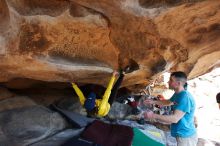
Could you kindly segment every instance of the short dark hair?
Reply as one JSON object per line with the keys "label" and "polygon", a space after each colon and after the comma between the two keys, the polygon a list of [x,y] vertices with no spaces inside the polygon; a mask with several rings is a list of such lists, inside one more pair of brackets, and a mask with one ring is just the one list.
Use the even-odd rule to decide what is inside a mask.
{"label": "short dark hair", "polygon": [[187,80],[187,76],[184,72],[178,71],[176,72],[171,73],[171,76],[174,76],[176,78],[183,79]]}

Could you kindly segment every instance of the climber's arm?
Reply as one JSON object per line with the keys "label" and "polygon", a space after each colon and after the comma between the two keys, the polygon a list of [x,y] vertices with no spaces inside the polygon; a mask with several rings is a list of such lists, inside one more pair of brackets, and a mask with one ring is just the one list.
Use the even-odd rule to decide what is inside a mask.
{"label": "climber's arm", "polygon": [[113,87],[114,82],[116,77],[117,72],[114,72],[111,78],[104,94],[102,99],[101,100],[99,104],[98,110],[98,114],[99,116],[103,116],[107,115],[110,109],[110,106],[108,102],[111,92],[111,91]]}
{"label": "climber's arm", "polygon": [[84,105],[85,99],[85,97],[82,92],[75,83],[72,83],[72,86],[74,89],[79,98],[81,105]]}
{"label": "climber's arm", "polygon": [[112,76],[107,87],[102,99],[102,101],[107,102],[108,102],[109,96],[110,98],[111,91],[113,87],[113,85],[115,81],[116,77],[113,75]]}

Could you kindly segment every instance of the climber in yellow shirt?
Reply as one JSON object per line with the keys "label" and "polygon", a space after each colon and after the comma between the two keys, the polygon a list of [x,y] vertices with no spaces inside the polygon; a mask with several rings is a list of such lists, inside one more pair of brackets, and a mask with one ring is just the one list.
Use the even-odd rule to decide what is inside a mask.
{"label": "climber in yellow shirt", "polygon": [[101,117],[103,117],[107,115],[110,110],[110,107],[116,97],[117,93],[118,90],[123,80],[124,76],[125,75],[121,72],[117,81],[113,87],[113,85],[117,75],[118,74],[117,71],[114,71],[112,74],[112,76],[109,82],[105,92],[102,98],[103,99],[96,99],[96,95],[94,92],[90,92],[90,93],[86,99],[84,95],[82,92],[75,83],[72,83],[72,86],[74,89],[79,98],[81,105],[83,105],[87,111],[87,113],[90,113],[95,110],[95,115]]}

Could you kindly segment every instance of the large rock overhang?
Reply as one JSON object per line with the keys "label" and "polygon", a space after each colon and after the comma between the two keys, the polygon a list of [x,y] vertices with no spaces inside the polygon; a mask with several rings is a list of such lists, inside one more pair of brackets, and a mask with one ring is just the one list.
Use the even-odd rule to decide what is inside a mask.
{"label": "large rock overhang", "polygon": [[150,83],[162,73],[180,70],[186,72],[190,78],[194,78],[206,73],[219,66],[220,52],[220,0],[204,1],[191,0],[187,2],[179,0],[174,2],[169,0],[164,1],[160,0],[155,1],[139,0],[76,0],[63,1],[57,0],[0,0],[0,7],[0,82],[6,82],[11,81],[17,78],[24,78],[52,82],[69,82],[73,81],[83,83],[92,83],[106,86],[113,70],[117,70],[128,65],[135,66],[134,71],[126,75],[123,86],[128,87],[144,86]]}

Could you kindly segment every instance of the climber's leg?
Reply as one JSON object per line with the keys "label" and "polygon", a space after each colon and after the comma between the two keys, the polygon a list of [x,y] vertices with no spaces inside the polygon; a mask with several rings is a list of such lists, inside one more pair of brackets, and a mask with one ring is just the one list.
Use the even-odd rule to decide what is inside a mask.
{"label": "climber's leg", "polygon": [[117,95],[118,90],[123,80],[124,76],[124,75],[121,71],[119,77],[114,86],[112,89],[108,103],[109,103],[111,106],[114,101]]}

